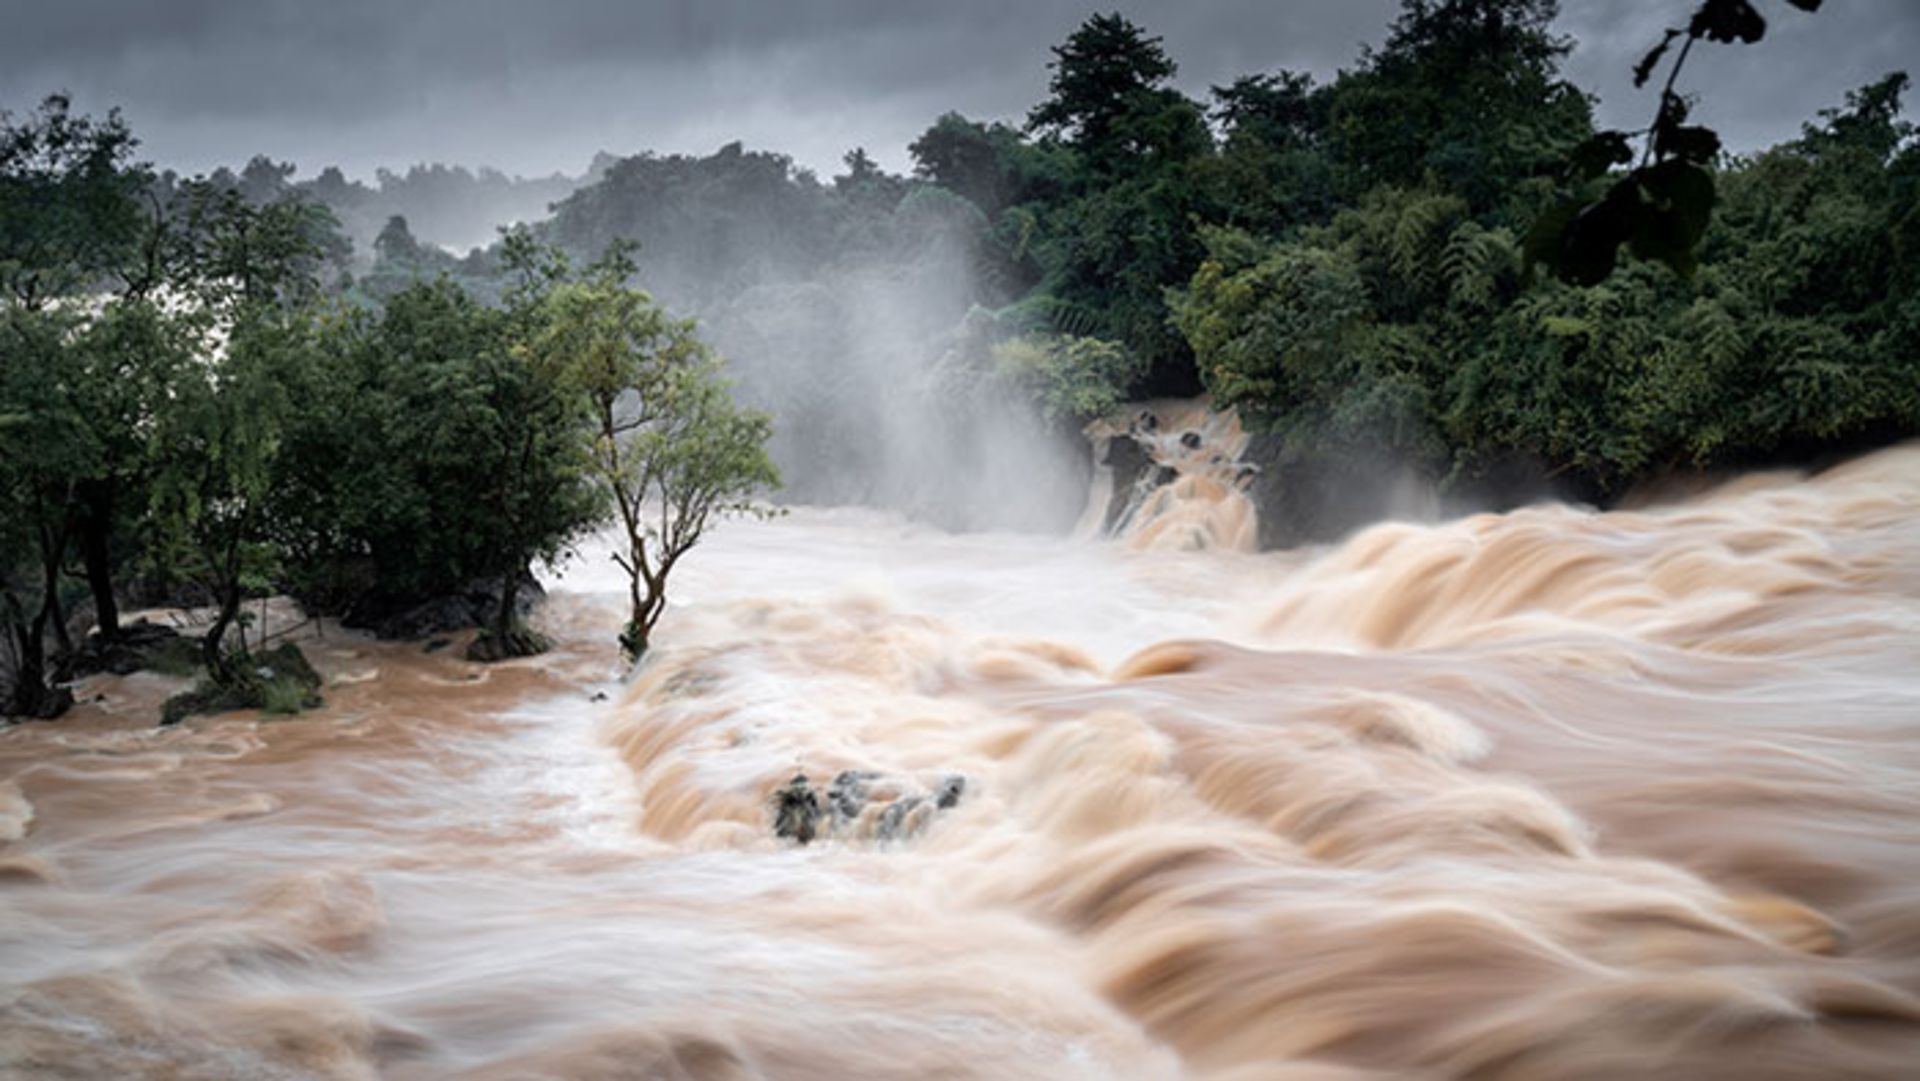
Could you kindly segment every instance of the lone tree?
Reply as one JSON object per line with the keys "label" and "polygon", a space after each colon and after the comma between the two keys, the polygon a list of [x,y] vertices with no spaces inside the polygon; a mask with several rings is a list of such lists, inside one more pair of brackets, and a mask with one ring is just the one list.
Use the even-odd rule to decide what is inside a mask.
{"label": "lone tree", "polygon": [[1178,68],[1161,47],[1161,38],[1153,37],[1118,13],[1092,15],[1061,45],[1054,47],[1048,99],[1029,111],[1028,130],[1061,137],[1099,160],[1120,149],[1131,149],[1136,135],[1131,122],[1158,103]]}
{"label": "lone tree", "polygon": [[582,280],[557,287],[547,299],[546,331],[536,342],[536,352],[567,359],[590,404],[592,417],[591,470],[610,494],[625,541],[613,558],[629,576],[630,618],[619,639],[624,653],[638,661],[665,606],[668,576],[716,516],[761,512],[752,497],[780,483],[766,448],[772,425],[767,414],[737,406],[714,353],[694,336],[692,322],[672,318],[647,294],[622,284],[633,267],[624,248],[616,248]]}

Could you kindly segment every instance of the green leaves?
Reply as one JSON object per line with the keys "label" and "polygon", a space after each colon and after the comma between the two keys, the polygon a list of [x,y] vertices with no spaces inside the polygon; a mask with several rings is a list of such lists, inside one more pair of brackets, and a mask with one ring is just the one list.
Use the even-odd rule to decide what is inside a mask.
{"label": "green leaves", "polygon": [[139,196],[152,178],[149,170],[130,161],[137,142],[116,110],[102,120],[72,113],[68,97],[59,94],[48,96],[34,113],[16,122],[12,114],[0,109],[0,294],[23,306],[36,307],[90,287],[114,273],[130,257],[140,232],[142,217]]}
{"label": "green leaves", "polygon": [[1120,130],[1154,100],[1155,92],[1174,76],[1176,68],[1155,37],[1151,37],[1120,14],[1093,14],[1062,45],[1054,47],[1049,98],[1030,111],[1028,129],[1066,137],[1096,159],[1125,149]]}
{"label": "green leaves", "polygon": [[650,633],[664,607],[667,579],[675,563],[700,540],[711,519],[755,510],[754,497],[780,484],[778,474],[765,448],[773,427],[767,414],[738,407],[710,349],[694,335],[691,321],[674,319],[648,295],[622,284],[629,268],[623,248],[601,262],[587,280],[560,283],[525,312],[527,335],[516,348],[536,369],[552,372],[582,401],[586,422],[576,437],[586,470],[617,515],[627,543],[614,559],[629,575],[632,610],[620,644],[636,660],[647,649]]}
{"label": "green leaves", "polygon": [[1145,362],[1118,343],[1092,337],[1060,335],[1026,335],[997,344],[992,350],[998,375],[1029,387],[1039,398],[1046,416],[1088,419],[1109,414],[1120,406],[1128,389],[1145,374]]}

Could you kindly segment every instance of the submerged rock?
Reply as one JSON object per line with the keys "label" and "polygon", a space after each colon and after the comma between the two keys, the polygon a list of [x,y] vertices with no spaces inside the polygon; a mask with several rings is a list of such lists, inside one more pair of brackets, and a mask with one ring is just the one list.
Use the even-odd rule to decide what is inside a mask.
{"label": "submerged rock", "polygon": [[816,837],[816,825],[822,813],[818,796],[814,791],[806,774],[802,772],[774,793],[770,801],[774,811],[774,833],[779,837],[796,841],[799,845],[806,845]]}
{"label": "submerged rock", "polygon": [[882,841],[898,839],[909,832],[916,832],[924,826],[924,820],[916,819],[909,826],[909,816],[925,805],[925,800],[917,795],[895,801],[886,808],[876,825],[875,836]]}
{"label": "submerged rock", "polygon": [[965,775],[947,774],[932,791],[907,792],[900,782],[889,782],[881,773],[861,770],[845,770],[836,775],[823,794],[814,788],[803,771],[769,796],[775,835],[804,845],[819,837],[891,841],[910,837],[924,830],[936,813],[958,806],[967,786]]}
{"label": "submerged rock", "polygon": [[849,823],[858,818],[869,795],[868,782],[877,779],[879,775],[868,771],[846,770],[837,775],[828,790],[828,803],[837,827]]}
{"label": "submerged rock", "polygon": [[944,778],[935,795],[936,806],[940,809],[950,809],[958,804],[966,788],[966,779],[964,775],[954,774]]}
{"label": "submerged rock", "polygon": [[525,626],[513,628],[504,635],[496,635],[489,631],[483,631],[469,646],[465,653],[466,659],[485,663],[538,655],[551,649],[553,643],[544,635]]}

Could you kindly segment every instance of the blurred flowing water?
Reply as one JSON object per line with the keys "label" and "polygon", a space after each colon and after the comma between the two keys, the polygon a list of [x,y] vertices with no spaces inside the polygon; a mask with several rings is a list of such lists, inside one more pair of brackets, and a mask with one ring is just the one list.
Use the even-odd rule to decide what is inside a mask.
{"label": "blurred flowing water", "polygon": [[[1389,523],[1317,552],[1168,551],[1167,537],[1247,536],[1246,509],[1221,485],[1188,484],[1118,541],[940,533],[874,512],[810,510],[722,527],[682,567],[658,652],[631,683],[610,682],[622,584],[600,548],[589,549],[560,579],[544,615],[556,653],[492,668],[331,630],[302,644],[330,680],[326,710],[286,721],[231,715],[160,730],[149,722],[174,683],[151,675],[93,681],[73,718],[0,733],[0,1075],[19,1078],[1726,1078],[1912,1076],[1920,1057],[1920,450],[1900,447],[1818,476],[1755,475],[1676,504],[1606,514],[1549,506],[1424,526]],[[769,796],[798,772],[849,797],[804,848],[773,836]]]}

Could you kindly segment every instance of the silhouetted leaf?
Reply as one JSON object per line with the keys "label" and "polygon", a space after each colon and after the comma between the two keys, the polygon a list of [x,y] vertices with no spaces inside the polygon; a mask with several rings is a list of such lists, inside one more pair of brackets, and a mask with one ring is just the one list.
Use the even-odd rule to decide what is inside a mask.
{"label": "silhouetted leaf", "polygon": [[1597,133],[1582,143],[1571,152],[1569,163],[1571,172],[1581,180],[1591,180],[1603,175],[1616,165],[1632,161],[1632,150],[1625,132],[1608,130]]}
{"label": "silhouetted leaf", "polygon": [[1543,265],[1561,281],[1586,287],[1604,280],[1615,267],[1619,247],[1631,237],[1640,194],[1629,178],[1615,183],[1599,201],[1568,200],[1550,209],[1538,219],[1522,245],[1526,266]]}
{"label": "silhouetted leaf", "polygon": [[1750,44],[1760,41],[1765,35],[1766,22],[1748,0],[1706,0],[1692,18],[1688,32],[1693,36],[1724,43],[1738,41]]}
{"label": "silhouetted leaf", "polygon": [[1697,265],[1694,253],[1707,228],[1716,194],[1711,174],[1690,162],[1672,159],[1638,171],[1631,177],[1646,199],[1636,205],[1632,215],[1631,248],[1637,257],[1663,262],[1682,276],[1690,276]]}
{"label": "silhouetted leaf", "polygon": [[1683,30],[1677,28],[1668,30],[1660,43],[1643,56],[1633,69],[1635,88],[1643,87],[1674,40],[1683,34]]}
{"label": "silhouetted leaf", "polygon": [[1788,3],[1801,10],[1809,12],[1817,11],[1821,4],[1821,0],[1787,0]]}
{"label": "silhouetted leaf", "polygon": [[1719,152],[1721,145],[1718,135],[1712,129],[1696,126],[1685,126],[1664,130],[1656,134],[1656,153],[1664,157],[1674,157],[1698,164],[1710,163]]}
{"label": "silhouetted leaf", "polygon": [[1580,199],[1566,199],[1555,204],[1538,216],[1522,241],[1523,267],[1530,276],[1535,266],[1546,266],[1554,275],[1559,276],[1560,255],[1566,231],[1573,219],[1586,204]]}

